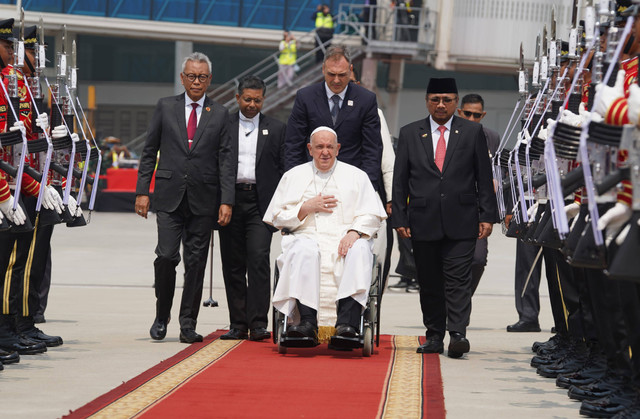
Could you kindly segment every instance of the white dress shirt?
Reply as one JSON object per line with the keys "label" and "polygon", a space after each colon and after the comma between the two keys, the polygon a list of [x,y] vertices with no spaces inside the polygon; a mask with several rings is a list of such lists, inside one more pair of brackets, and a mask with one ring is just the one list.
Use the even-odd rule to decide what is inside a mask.
{"label": "white dress shirt", "polygon": [[[437,145],[440,137],[440,132],[439,130],[440,124],[439,124],[433,120],[432,116],[429,116],[431,129],[432,129],[431,133],[433,148],[434,155],[435,157]],[[444,135],[445,139],[445,145],[448,147],[449,136],[451,128],[452,118],[450,118],[444,125],[446,128]]]}
{"label": "white dress shirt", "polygon": [[256,163],[257,143],[258,139],[260,114],[258,113],[254,118],[248,119],[239,111],[238,144],[238,167],[236,183],[248,183],[255,184],[256,180],[255,169]]}

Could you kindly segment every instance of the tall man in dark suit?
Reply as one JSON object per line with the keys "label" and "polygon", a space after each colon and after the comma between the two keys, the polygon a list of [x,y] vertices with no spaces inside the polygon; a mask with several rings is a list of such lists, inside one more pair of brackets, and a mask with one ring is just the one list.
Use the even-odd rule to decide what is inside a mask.
{"label": "tall man in dark suit", "polygon": [[376,96],[374,93],[350,81],[352,67],[350,55],[344,46],[332,46],[326,51],[322,69],[325,80],[299,90],[288,122],[285,143],[285,171],[310,160],[306,145],[313,130],[320,126],[328,126],[336,131],[341,146],[338,159],[357,167],[366,172],[376,190],[381,190],[380,172],[382,153],[382,144]]}
{"label": "tall man in dark suit", "polygon": [[248,330],[250,340],[262,340],[270,337],[267,327],[270,296],[270,248],[273,231],[278,231],[261,221],[284,171],[283,163],[285,124],[260,113],[266,92],[266,84],[257,76],[247,76],[240,81],[236,97],[240,112],[231,115],[229,129],[232,147],[237,158],[237,176],[235,180],[235,206],[229,225],[219,230],[224,279],[230,318],[230,330],[220,339],[246,339]]}
{"label": "tall man in dark suit", "polygon": [[155,272],[156,318],[150,330],[151,337],[156,340],[162,340],[166,334],[175,289],[176,273],[175,269],[180,261],[180,245],[182,241],[185,272],[182,298],[179,317],[181,342],[190,343],[202,341],[202,336],[195,331],[202,293],[203,280],[212,229],[216,220],[222,227],[230,222],[235,190],[235,164],[237,157],[232,150],[228,129],[228,111],[222,106],[210,100],[205,94],[211,80],[211,63],[206,55],[196,52],[185,58],[180,78],[185,90],[184,94],[160,99],[154,112],[140,162],[136,193],[135,211],[146,219],[149,208],[149,186],[158,160],[155,176],[154,205],[157,215],[158,242],[155,252],[157,257],[154,263]]}
{"label": "tall man in dark suit", "polygon": [[[484,111],[484,100],[480,95],[473,93],[462,97],[458,111],[458,115],[463,118],[472,121],[480,123],[482,119],[486,116],[486,111]],[[486,266],[488,253],[488,238],[478,239],[471,268],[472,276],[471,287],[472,295],[475,293]],[[498,149],[500,142],[500,135],[495,131],[483,125],[483,129],[489,151],[488,157],[491,159]]]}
{"label": "tall man in dark suit", "polygon": [[492,184],[492,176],[486,140],[481,125],[455,116],[458,99],[456,80],[449,78],[439,79],[431,78],[427,90],[426,103],[430,116],[401,128],[396,154],[393,188],[393,224],[400,236],[412,239],[420,292],[420,298],[424,324],[427,328],[426,343],[418,348],[417,353],[442,353],[444,336],[447,326],[450,333],[448,356],[457,359],[470,350],[470,345],[465,336],[471,309],[471,267],[476,241],[490,235],[496,216],[496,201]]}

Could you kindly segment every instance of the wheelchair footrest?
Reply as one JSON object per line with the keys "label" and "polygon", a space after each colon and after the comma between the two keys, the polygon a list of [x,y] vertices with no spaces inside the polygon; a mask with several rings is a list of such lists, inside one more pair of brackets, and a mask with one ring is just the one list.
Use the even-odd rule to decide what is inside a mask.
{"label": "wheelchair footrest", "polygon": [[353,349],[362,348],[364,343],[362,336],[352,337],[344,337],[335,335],[337,336],[331,336],[330,345],[337,349]]}
{"label": "wheelchair footrest", "polygon": [[316,339],[309,337],[292,337],[282,336],[280,339],[280,345],[284,347],[305,348],[314,347],[318,345],[318,341]]}

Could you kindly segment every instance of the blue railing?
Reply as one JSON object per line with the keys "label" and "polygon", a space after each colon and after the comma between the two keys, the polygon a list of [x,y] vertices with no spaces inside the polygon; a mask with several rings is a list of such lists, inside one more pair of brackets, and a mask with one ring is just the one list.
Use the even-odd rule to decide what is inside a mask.
{"label": "blue railing", "polygon": [[[26,11],[57,13],[146,20],[230,26],[271,29],[284,29],[300,31],[309,31],[315,27],[312,17],[319,3],[328,3],[336,15],[340,3],[364,3],[363,0],[207,0],[30,0],[23,0],[22,5]],[[0,0],[0,4],[16,4],[16,0]]]}

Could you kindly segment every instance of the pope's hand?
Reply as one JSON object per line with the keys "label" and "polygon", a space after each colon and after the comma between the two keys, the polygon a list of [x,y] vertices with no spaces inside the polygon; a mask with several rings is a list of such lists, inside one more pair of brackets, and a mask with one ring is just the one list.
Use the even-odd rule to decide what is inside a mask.
{"label": "pope's hand", "polygon": [[341,257],[345,257],[347,255],[348,251],[353,245],[360,237],[358,233],[354,230],[350,230],[340,241],[338,249],[338,253]]}

